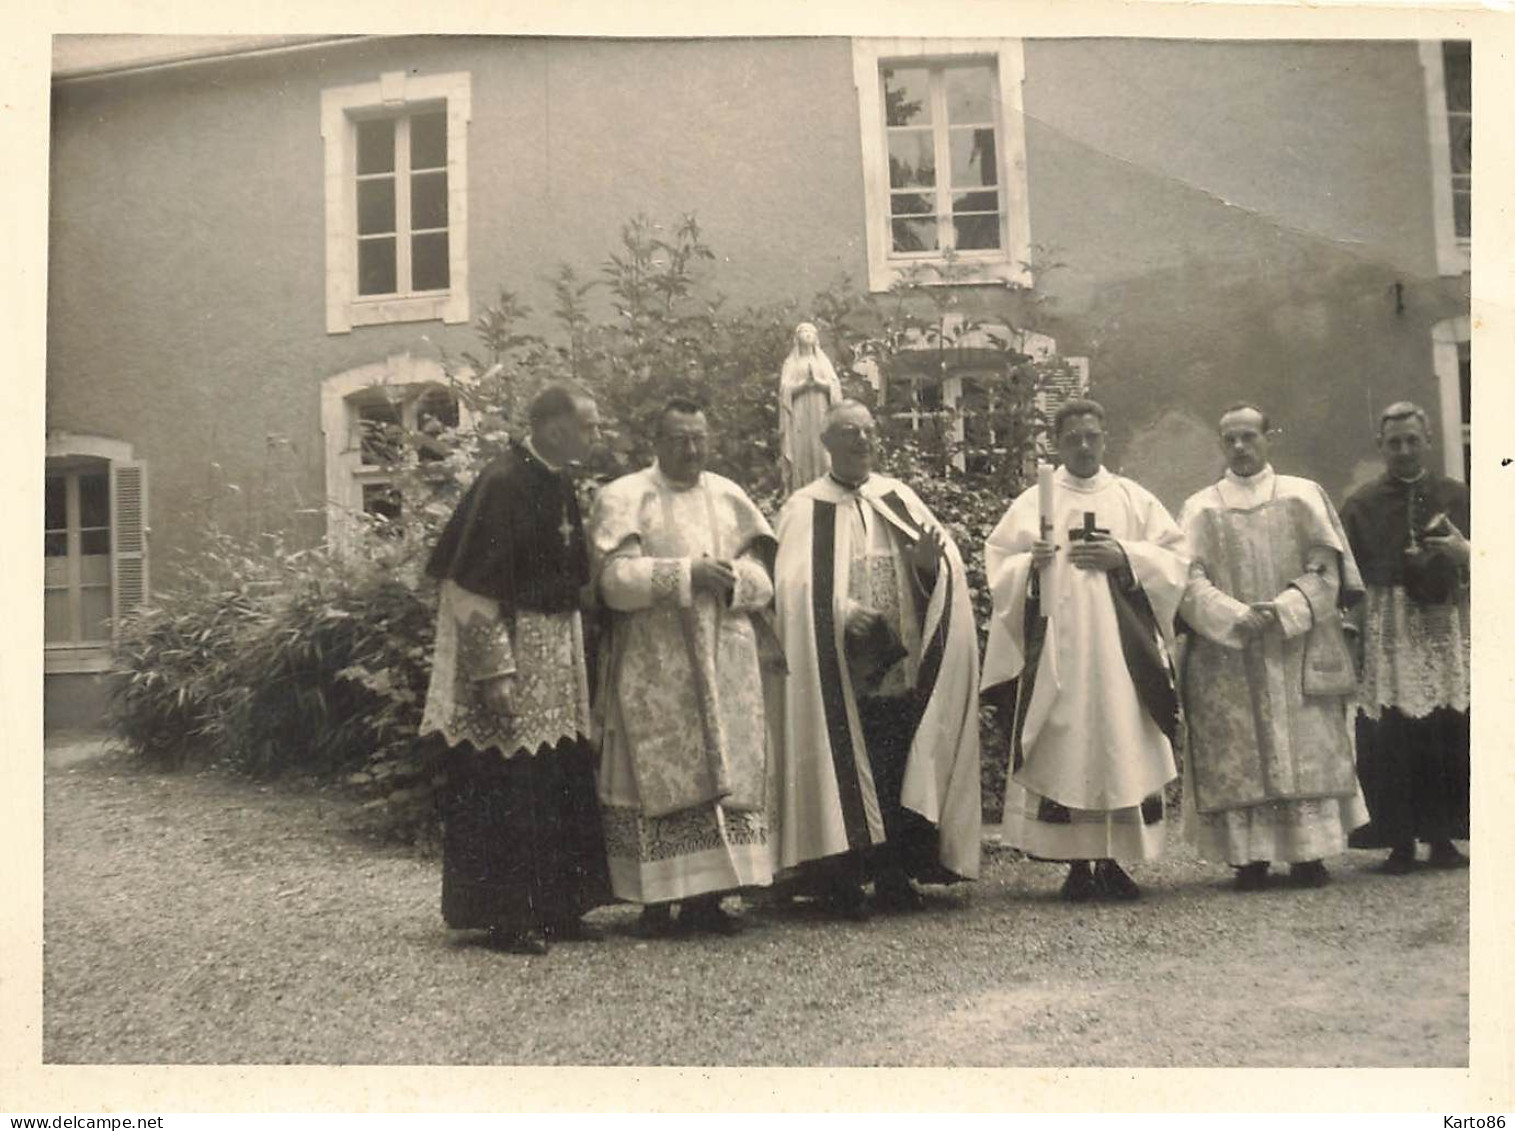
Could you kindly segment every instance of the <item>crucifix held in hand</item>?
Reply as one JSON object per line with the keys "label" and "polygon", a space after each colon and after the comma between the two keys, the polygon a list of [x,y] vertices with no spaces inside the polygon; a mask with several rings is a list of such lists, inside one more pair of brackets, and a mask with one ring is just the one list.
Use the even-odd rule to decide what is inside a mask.
{"label": "crucifix held in hand", "polygon": [[1083,516],[1083,524],[1081,528],[1070,529],[1068,535],[1070,542],[1087,540],[1096,535],[1108,535],[1111,531],[1096,526],[1096,517],[1094,512],[1084,511]]}

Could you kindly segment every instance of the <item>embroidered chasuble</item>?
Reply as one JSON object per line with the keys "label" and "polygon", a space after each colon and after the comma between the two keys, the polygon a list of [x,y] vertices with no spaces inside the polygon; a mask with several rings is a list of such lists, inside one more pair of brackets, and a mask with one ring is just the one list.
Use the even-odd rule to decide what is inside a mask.
{"label": "embroidered chasuble", "polygon": [[[1338,517],[1323,489],[1309,480],[1277,474],[1269,467],[1245,479],[1229,472],[1220,482],[1190,497],[1180,516],[1194,556],[1181,614],[1193,632],[1183,672],[1190,755],[1186,766],[1186,831],[1205,856],[1238,865],[1256,861],[1302,862],[1344,851],[1348,832],[1367,820],[1355,772],[1346,693],[1306,693],[1310,650],[1330,644],[1321,634],[1339,632],[1339,599],[1360,596],[1362,585]],[[1274,602],[1280,625],[1248,641],[1237,628],[1252,602]]]}
{"label": "embroidered chasuble", "polygon": [[[647,904],[770,883],[765,805],[768,744],[757,633],[764,627],[754,623],[773,599],[768,565],[774,548],[771,527],[737,485],[707,471],[693,488],[672,484],[655,466],[617,480],[600,491],[589,527],[600,597],[613,612],[610,644],[602,653],[601,699],[596,709],[601,741],[600,791],[612,884],[619,897]],[[691,565],[702,557],[731,561],[738,581],[729,603],[692,589]]]}
{"label": "embroidered chasuble", "polygon": [[[769,704],[781,739],[774,807],[776,862],[783,868],[875,848],[887,841],[886,809],[904,809],[929,828],[923,841],[930,860],[907,859],[906,867],[928,883],[977,878],[980,852],[979,748],[976,692],[978,656],[969,592],[959,552],[944,530],[945,554],[934,579],[922,580],[909,565],[904,552],[928,529],[941,527],[910,488],[886,476],[874,475],[853,489],[827,475],[791,495],[780,516],[776,587],[776,621],[790,672]],[[888,718],[903,766],[888,766],[889,788],[881,790],[865,739],[865,717]],[[877,640],[848,631],[862,609],[877,614]]]}
{"label": "embroidered chasuble", "polygon": [[[1159,855],[1164,840],[1162,787],[1177,775],[1171,742],[1176,712],[1170,656],[1173,624],[1189,562],[1183,535],[1159,501],[1138,484],[1103,469],[1084,479],[1060,467],[1053,476],[1055,507],[1050,538],[1060,549],[1047,571],[1034,570],[1030,552],[1041,528],[1037,490],[1019,495],[986,542],[986,571],[994,603],[982,683],[985,688],[1018,679],[1003,833],[1005,841],[1043,859],[1147,859]],[[1076,569],[1068,560],[1068,547],[1090,528],[1108,532],[1123,549],[1127,566],[1112,572]]]}
{"label": "embroidered chasuble", "polygon": [[[523,445],[516,445],[482,470],[447,524],[426,568],[440,584],[432,671],[419,734],[440,736],[450,748],[444,760],[445,782],[440,792],[443,823],[443,914],[452,927],[541,928],[571,920],[609,898],[603,841],[595,798],[594,765],[588,743],[591,722],[578,589],[589,577],[579,506],[567,475],[549,467]],[[513,676],[513,717],[491,711],[478,690],[483,680]]]}

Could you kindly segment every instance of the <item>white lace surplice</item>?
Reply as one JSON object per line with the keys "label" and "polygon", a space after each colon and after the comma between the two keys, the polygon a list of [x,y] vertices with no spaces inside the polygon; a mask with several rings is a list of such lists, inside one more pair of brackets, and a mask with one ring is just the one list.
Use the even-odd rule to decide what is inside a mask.
{"label": "white lace surplice", "polygon": [[1470,608],[1466,589],[1455,604],[1422,605],[1410,600],[1402,586],[1369,586],[1364,604],[1363,627],[1364,655],[1358,696],[1360,709],[1370,718],[1377,719],[1384,708],[1394,707],[1410,718],[1424,718],[1440,707],[1467,712],[1470,701]]}
{"label": "white lace surplice", "polygon": [[[552,614],[523,610],[511,618],[502,618],[496,602],[447,581],[441,587],[432,673],[420,733],[441,732],[451,746],[466,741],[482,750],[492,748],[506,757],[552,747],[565,738],[588,737],[591,727],[581,618],[578,610]],[[504,718],[489,710],[478,696],[477,682],[491,676],[515,674],[515,718]]]}

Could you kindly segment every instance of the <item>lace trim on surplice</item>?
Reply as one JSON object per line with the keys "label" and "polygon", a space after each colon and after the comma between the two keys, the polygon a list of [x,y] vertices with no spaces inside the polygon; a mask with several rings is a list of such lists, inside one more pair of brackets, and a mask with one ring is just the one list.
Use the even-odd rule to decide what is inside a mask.
{"label": "lace trim on surplice", "polygon": [[1423,605],[1410,600],[1402,586],[1370,586],[1365,599],[1363,665],[1359,688],[1359,706],[1371,718],[1378,718],[1383,708],[1394,707],[1408,717],[1423,718],[1442,706],[1466,712],[1470,701],[1470,652],[1469,607],[1466,595],[1453,604]]}

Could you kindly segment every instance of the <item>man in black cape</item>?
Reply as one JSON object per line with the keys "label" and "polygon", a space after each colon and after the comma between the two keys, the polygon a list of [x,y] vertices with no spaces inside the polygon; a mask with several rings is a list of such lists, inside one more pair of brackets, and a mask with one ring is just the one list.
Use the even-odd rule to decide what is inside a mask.
{"label": "man in black cape", "polygon": [[1416,868],[1416,840],[1428,842],[1430,865],[1451,870],[1468,866],[1467,858],[1452,842],[1469,836],[1470,592],[1468,582],[1470,507],[1467,486],[1424,467],[1431,440],[1425,412],[1410,402],[1397,402],[1380,414],[1378,444],[1386,465],[1385,475],[1354,493],[1341,508],[1341,517],[1368,592],[1360,616],[1363,656],[1357,725],[1358,773],[1372,822],[1352,834],[1353,847],[1391,849],[1382,870],[1402,875]]}
{"label": "man in black cape", "polygon": [[522,953],[545,954],[550,940],[589,938],[593,931],[580,920],[583,913],[609,898],[596,789],[580,596],[590,576],[580,511],[568,468],[587,459],[598,434],[597,408],[589,396],[555,385],[538,394],[529,408],[530,435],[484,468],[445,527],[426,569],[441,585],[433,672],[420,733],[440,733],[450,747],[441,802],[443,826],[443,915],[450,928],[488,928],[493,946]]}

